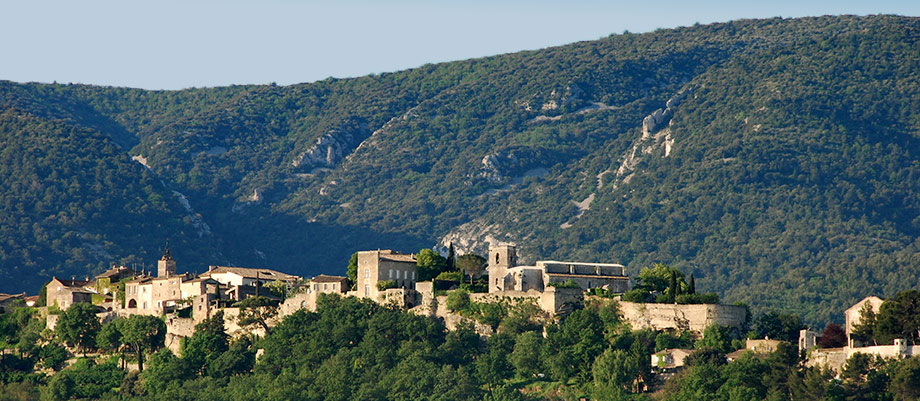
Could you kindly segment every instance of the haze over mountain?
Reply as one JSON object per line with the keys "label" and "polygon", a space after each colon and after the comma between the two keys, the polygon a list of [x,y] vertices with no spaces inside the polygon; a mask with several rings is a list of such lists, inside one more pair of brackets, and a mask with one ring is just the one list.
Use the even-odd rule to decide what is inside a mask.
{"label": "haze over mountain", "polygon": [[202,271],[210,264],[263,266],[306,276],[322,273],[343,274],[350,253],[362,249],[392,248],[409,252],[453,242],[459,250],[483,252],[489,242],[516,243],[525,262],[544,259],[621,262],[631,274],[657,261],[694,273],[700,290],[720,292],[726,302],[747,302],[759,310],[779,307],[814,321],[839,320],[841,309],[868,294],[889,295],[916,285],[920,272],[920,19],[894,16],[748,20],[611,37],[549,49],[433,65],[396,73],[288,86],[249,86],[163,91],[72,85],[0,83],[0,292],[34,291],[50,277],[95,274],[114,262],[152,265],[167,238],[182,271]]}

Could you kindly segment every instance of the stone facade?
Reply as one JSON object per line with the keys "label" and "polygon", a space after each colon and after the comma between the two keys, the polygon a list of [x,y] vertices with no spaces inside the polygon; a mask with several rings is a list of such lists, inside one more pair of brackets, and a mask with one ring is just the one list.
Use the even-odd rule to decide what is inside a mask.
{"label": "stone facade", "polygon": [[707,326],[714,324],[741,329],[747,318],[747,310],[743,307],[730,305],[710,304],[686,304],[635,303],[620,301],[619,306],[624,319],[628,323],[635,329],[648,328],[654,330],[672,329],[702,333]]}
{"label": "stone facade", "polygon": [[554,284],[574,282],[583,292],[594,288],[604,288],[617,293],[627,292],[630,288],[630,281],[625,272],[625,267],[619,264],[547,261],[539,261],[533,266],[517,266],[516,250],[514,246],[496,246],[490,247],[489,256],[489,293],[500,293],[506,291],[543,291]]}
{"label": "stone facade", "polygon": [[366,251],[358,252],[358,263],[357,282],[353,294],[359,297],[369,298],[379,302],[382,291],[378,290],[377,286],[379,282],[390,280],[395,282],[398,289],[414,290],[417,278],[417,262],[414,255],[399,254],[391,250],[379,250],[377,251]]}
{"label": "stone facade", "polygon": [[93,284],[87,280],[65,280],[54,277],[46,286],[46,305],[51,306],[56,306],[62,310],[65,310],[75,303],[91,303],[93,293],[88,287]]}

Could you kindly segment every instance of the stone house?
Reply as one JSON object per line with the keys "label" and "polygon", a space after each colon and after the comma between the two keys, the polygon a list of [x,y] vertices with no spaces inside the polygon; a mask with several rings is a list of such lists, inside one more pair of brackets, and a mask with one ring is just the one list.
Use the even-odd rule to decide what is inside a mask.
{"label": "stone house", "polygon": [[19,294],[8,294],[0,293],[0,313],[5,313],[6,309],[13,303],[21,299],[25,304],[26,293],[24,292]]}
{"label": "stone house", "polygon": [[112,268],[100,274],[95,277],[95,286],[98,292],[105,295],[111,294],[115,292],[117,288],[117,284],[123,279],[128,278],[134,278],[138,277],[142,274],[125,266],[113,266]]}
{"label": "stone house", "polygon": [[302,278],[298,276],[291,275],[273,270],[261,268],[252,268],[221,266],[209,266],[209,270],[199,275],[199,277],[211,278],[226,286],[263,286],[278,281],[282,282],[290,286],[296,285]]}
{"label": "stone house", "polygon": [[839,348],[816,348],[817,333],[809,330],[800,330],[799,347],[806,347],[808,357],[804,365],[811,367],[819,366],[828,368],[837,372],[841,372],[847,360],[857,353],[879,356],[885,358],[903,358],[920,356],[920,345],[909,345],[905,339],[895,339],[891,345],[871,345],[862,343],[851,336],[853,328],[860,320],[860,312],[867,303],[877,315],[883,301],[880,297],[870,296],[861,300],[844,311],[846,324],[845,329],[848,341],[846,346]]}
{"label": "stone house", "polygon": [[380,295],[386,292],[378,289],[377,284],[384,281],[393,281],[397,289],[414,290],[417,279],[417,260],[413,254],[402,254],[389,250],[378,250],[376,251],[364,251],[358,252],[358,271],[354,295],[379,301]]}
{"label": "stone house", "polygon": [[72,305],[76,303],[91,303],[93,292],[91,288],[92,282],[88,280],[77,280],[73,279],[69,280],[54,278],[46,285],[46,305],[51,306],[56,306],[62,310],[66,310]]}
{"label": "stone house", "polygon": [[321,274],[308,281],[298,288],[297,293],[284,301],[281,306],[281,315],[288,315],[299,309],[316,310],[316,300],[320,294],[331,294],[346,295],[349,289],[348,278],[340,276],[330,276]]}
{"label": "stone house", "polygon": [[847,339],[847,343],[849,347],[857,347],[865,345],[853,338],[851,336],[854,326],[860,322],[860,317],[861,311],[865,305],[869,305],[874,313],[878,314],[883,301],[881,298],[874,296],[870,296],[861,300],[844,311],[845,323],[845,331]]}
{"label": "stone house", "polygon": [[651,355],[651,367],[663,370],[672,370],[685,366],[685,359],[694,351],[691,349],[665,349]]}

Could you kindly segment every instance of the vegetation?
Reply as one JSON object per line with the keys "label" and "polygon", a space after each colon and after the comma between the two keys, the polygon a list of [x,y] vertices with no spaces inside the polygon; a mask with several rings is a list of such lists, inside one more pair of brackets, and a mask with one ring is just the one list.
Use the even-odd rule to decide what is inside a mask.
{"label": "vegetation", "polygon": [[[82,358],[51,376],[31,371],[41,351],[20,348],[21,356],[5,352],[0,359],[0,394],[11,399],[189,399],[244,400],[412,399],[425,400],[647,399],[646,387],[662,386],[651,373],[650,353],[669,348],[696,348],[687,360],[688,366],[665,384],[655,397],[663,400],[804,399],[862,399],[913,400],[920,394],[920,359],[885,360],[856,353],[848,362],[837,380],[829,371],[804,367],[793,344],[781,343],[773,354],[743,353],[735,362],[727,363],[724,356],[740,338],[738,331],[713,325],[696,342],[690,332],[661,332],[634,330],[620,321],[617,302],[596,298],[558,322],[541,321],[533,303],[497,303],[507,310],[493,335],[483,339],[467,324],[448,332],[439,321],[357,298],[320,294],[315,312],[300,310],[288,316],[263,337],[228,337],[220,311],[196,326],[194,334],[182,342],[180,356],[162,347],[161,319],[147,316],[114,319],[100,328],[94,340],[102,354],[94,358]],[[34,323],[40,323],[30,308],[18,307],[0,316],[5,344],[29,334]],[[143,372],[127,371],[118,363],[125,346],[151,354]],[[759,329],[793,327],[797,318],[776,313],[754,319]],[[466,299],[465,311],[475,306],[464,291],[455,291],[456,299]],[[257,347],[265,351],[257,361],[255,357]],[[893,298],[903,302],[910,294]]]}
{"label": "vegetation", "polygon": [[[519,242],[521,259],[601,260],[625,263],[631,276],[660,260],[700,281],[699,292],[715,292],[725,301],[753,304],[756,312],[788,309],[812,324],[839,319],[838,312],[868,292],[890,297],[920,279],[914,266],[920,249],[920,136],[920,72],[915,65],[917,19],[893,16],[828,16],[819,18],[746,20],[608,37],[554,48],[425,66],[407,71],[286,86],[267,85],[163,91],[69,85],[0,82],[0,175],[6,189],[0,196],[0,292],[37,291],[48,276],[85,277],[116,263],[149,265],[168,236],[181,269],[195,271],[216,263],[250,266],[281,266],[303,276],[319,273],[361,249],[418,249],[431,247],[437,239],[460,236],[481,249],[489,237]],[[642,142],[651,152],[623,164],[643,136],[642,120],[680,92],[687,94],[668,122]],[[419,269],[423,279],[437,276],[436,263]],[[583,214],[572,202],[593,199]],[[654,294],[672,303],[678,294]],[[122,235],[127,224],[139,235]],[[636,166],[618,176],[620,165]]]}

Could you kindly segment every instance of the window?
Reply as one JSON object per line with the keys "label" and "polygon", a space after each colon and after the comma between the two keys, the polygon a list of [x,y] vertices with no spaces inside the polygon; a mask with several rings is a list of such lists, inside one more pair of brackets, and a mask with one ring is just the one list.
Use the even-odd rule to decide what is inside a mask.
{"label": "window", "polygon": [[328,284],[324,284],[323,287],[324,290],[328,290]]}
{"label": "window", "polygon": [[337,284],[333,283],[332,286],[332,287],[334,291],[337,287]]}
{"label": "window", "polygon": [[369,269],[365,269],[365,279],[369,279],[370,276]]}
{"label": "window", "polygon": [[389,270],[388,273],[388,278],[391,279],[393,278],[393,270]]}
{"label": "window", "polygon": [[414,281],[416,278],[416,273],[414,270],[412,273],[412,280]]}
{"label": "window", "polygon": [[370,288],[369,284],[365,284],[364,293],[365,296],[369,295],[369,288]]}
{"label": "window", "polygon": [[396,279],[399,280],[400,276],[400,272],[398,269],[396,272]]}

